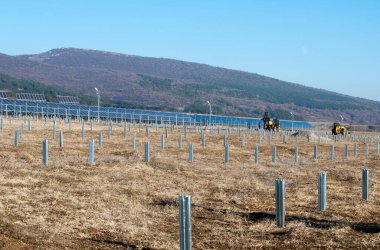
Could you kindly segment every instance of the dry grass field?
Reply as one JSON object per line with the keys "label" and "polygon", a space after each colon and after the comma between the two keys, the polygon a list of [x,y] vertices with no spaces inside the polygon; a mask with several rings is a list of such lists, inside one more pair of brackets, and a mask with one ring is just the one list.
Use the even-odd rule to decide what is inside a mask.
{"label": "dry grass field", "polygon": [[[20,129],[21,120],[13,119],[11,125],[5,117],[0,139],[0,249],[179,249],[179,218],[178,196],[183,193],[192,195],[193,249],[218,249],[289,248],[380,248],[380,156],[376,154],[375,139],[370,146],[370,155],[366,158],[364,142],[358,142],[358,157],[353,157],[353,141],[340,139],[335,143],[335,161],[330,160],[331,139],[326,145],[324,139],[318,146],[318,160],[313,162],[313,145],[318,142],[314,139],[309,144],[304,136],[299,139],[299,163],[295,165],[293,153],[296,141],[295,137],[287,137],[286,145],[278,135],[274,136],[273,142],[277,147],[277,163],[271,163],[272,145],[268,145],[267,134],[259,146],[260,164],[254,164],[254,146],[258,143],[257,130],[252,136],[246,131],[246,145],[242,149],[239,134],[234,130],[227,140],[230,147],[230,163],[224,164],[223,134],[206,132],[207,149],[202,150],[200,133],[189,129],[183,141],[183,150],[178,149],[178,134],[183,133],[181,127],[169,132],[164,151],[160,147],[160,138],[165,129],[150,129],[151,159],[149,163],[144,163],[145,128],[134,125],[123,141],[123,126],[114,124],[111,139],[107,138],[108,126],[96,124],[92,132],[86,123],[86,139],[82,141],[80,123],[74,123],[71,131],[63,121],[57,121],[57,131],[60,127],[64,132],[64,148],[58,148],[58,131],[56,140],[52,140],[52,122],[32,121],[32,130],[28,131],[25,123],[25,135],[21,137],[19,146],[14,146],[14,128]],[[276,227],[274,183],[276,176],[286,179],[286,226],[282,228]],[[318,211],[317,174],[320,170],[327,172],[327,211]],[[361,200],[361,170],[364,166],[369,169],[369,202]],[[88,155],[88,141],[92,137],[95,141],[95,164],[91,166],[87,163]],[[42,141],[49,138],[49,167],[42,164]],[[188,162],[187,145],[194,142],[194,162]],[[131,143],[132,132],[137,132],[136,150],[132,150]],[[103,148],[98,148],[98,133],[101,128],[103,132]],[[344,158],[344,146],[349,143],[349,160]]]}

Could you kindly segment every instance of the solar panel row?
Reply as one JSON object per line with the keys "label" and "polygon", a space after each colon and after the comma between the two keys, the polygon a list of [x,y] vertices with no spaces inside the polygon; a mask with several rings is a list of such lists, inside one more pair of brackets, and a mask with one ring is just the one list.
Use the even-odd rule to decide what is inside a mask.
{"label": "solar panel row", "polygon": [[[68,117],[69,116],[82,117],[86,119],[99,117],[102,119],[115,119],[128,121],[166,123],[176,124],[209,124],[239,126],[258,126],[262,119],[257,118],[235,117],[209,115],[201,115],[182,113],[168,112],[154,111],[138,109],[133,109],[106,107],[99,107],[99,112],[97,106],[90,106],[74,104],[41,102],[9,99],[0,99],[0,105],[1,113],[25,113],[52,116],[53,115]],[[304,128],[312,128],[314,127],[307,122],[301,121],[289,121],[281,120],[279,124],[283,127]]]}
{"label": "solar panel row", "polygon": [[79,104],[79,99],[77,97],[71,96],[62,96],[58,95],[57,98],[59,103],[74,104]]}
{"label": "solar panel row", "polygon": [[7,91],[0,91],[0,98],[7,98]]}
{"label": "solar panel row", "polygon": [[46,99],[44,94],[40,94],[26,93],[16,93],[16,99],[23,100],[31,101],[46,102]]}

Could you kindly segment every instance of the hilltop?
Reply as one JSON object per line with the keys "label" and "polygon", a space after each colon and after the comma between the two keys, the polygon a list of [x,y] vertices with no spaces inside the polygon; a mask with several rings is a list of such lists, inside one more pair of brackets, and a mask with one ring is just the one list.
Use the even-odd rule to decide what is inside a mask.
{"label": "hilltop", "polygon": [[94,86],[101,90],[101,96],[110,100],[127,102],[133,105],[181,111],[207,113],[206,101],[210,100],[213,104],[213,113],[228,115],[250,116],[259,117],[266,110],[270,111],[272,115],[284,119],[290,119],[290,110],[300,119],[315,121],[331,121],[338,120],[342,114],[347,122],[353,123],[380,124],[380,102],[363,99],[283,81],[258,74],[228,69],[201,64],[170,59],[135,56],[109,52],[69,48],[55,49],[39,54],[15,56],[0,54],[0,73],[6,74],[19,79],[25,79],[38,82],[70,92],[85,96],[95,96]]}

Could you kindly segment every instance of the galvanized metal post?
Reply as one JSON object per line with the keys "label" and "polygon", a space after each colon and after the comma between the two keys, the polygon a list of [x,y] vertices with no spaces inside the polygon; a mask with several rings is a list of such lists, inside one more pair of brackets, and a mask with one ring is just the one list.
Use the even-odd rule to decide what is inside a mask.
{"label": "galvanized metal post", "polygon": [[284,134],[282,137],[282,141],[285,145],[286,141],[286,136]]}
{"label": "galvanized metal post", "polygon": [[348,144],[345,144],[345,159],[347,160],[349,155],[348,150]]}
{"label": "galvanized metal post", "polygon": [[147,125],[146,130],[146,138],[149,138],[150,134],[149,132],[149,128]]}
{"label": "galvanized metal post", "polygon": [[125,123],[123,130],[123,139],[126,140],[127,138],[127,130],[126,125]]}
{"label": "galvanized metal post", "polygon": [[90,121],[90,131],[93,131],[93,127],[94,123],[92,119]]}
{"label": "galvanized metal post", "polygon": [[95,140],[91,139],[89,141],[89,154],[88,163],[91,165],[95,164],[94,163],[94,141]]}
{"label": "galvanized metal post", "polygon": [[276,178],[275,182],[276,210],[276,223],[278,227],[284,227],[285,225],[285,196],[286,198],[285,189],[285,180]]}
{"label": "galvanized metal post", "polygon": [[226,165],[229,161],[229,146],[227,143],[225,146],[225,158],[224,162]]}
{"label": "galvanized metal post", "polygon": [[168,128],[166,126],[165,133],[165,138],[168,138]]}
{"label": "galvanized metal post", "polygon": [[191,197],[190,195],[186,195],[185,198],[185,236],[186,240],[185,244],[186,246],[186,250],[191,250],[192,248],[192,232],[191,213]]}
{"label": "galvanized metal post", "polygon": [[31,131],[31,122],[29,118],[28,123],[28,131]]}
{"label": "galvanized metal post", "polygon": [[107,138],[110,139],[112,134],[112,123],[110,123],[108,129],[108,131]]}
{"label": "galvanized metal post", "polygon": [[181,194],[179,197],[179,214],[180,236],[180,250],[191,250],[192,248],[192,235],[191,214],[191,196],[189,195],[185,195]]}
{"label": "galvanized metal post", "polygon": [[185,218],[184,213],[185,215],[184,208],[185,208],[184,203],[184,196],[182,193],[179,197],[179,217],[180,235],[180,250],[185,250],[185,245],[186,247],[185,240]]}
{"label": "galvanized metal post", "polygon": [[184,138],[187,138],[187,126],[184,126]]}
{"label": "galvanized metal post", "polygon": [[369,172],[367,168],[363,168],[365,169],[362,169],[362,199],[366,201],[368,201],[368,196],[369,198],[368,191],[368,176]]}
{"label": "galvanized metal post", "polygon": [[150,162],[150,144],[149,142],[145,142],[145,162]]}
{"label": "galvanized metal post", "polygon": [[189,153],[188,160],[189,162],[193,162],[194,158],[193,155],[194,147],[192,143],[189,143],[188,148],[189,146]]}
{"label": "galvanized metal post", "polygon": [[53,123],[52,132],[52,137],[54,141],[56,137],[56,122],[54,119]]}
{"label": "galvanized metal post", "polygon": [[135,150],[136,148],[136,134],[137,133],[133,132],[132,137],[132,149]]}
{"label": "galvanized metal post", "polygon": [[99,139],[98,146],[99,148],[103,148],[103,142],[102,135],[102,131],[100,131],[98,135],[98,141]]}
{"label": "galvanized metal post", "polygon": [[226,134],[224,135],[223,146],[225,147],[227,144],[227,135]]}
{"label": "galvanized metal post", "polygon": [[182,150],[183,146],[182,148],[182,134],[179,134],[178,137],[178,145],[180,150]]}
{"label": "galvanized metal post", "polygon": [[380,149],[379,142],[377,142],[376,145],[376,153],[379,154],[380,153]]}
{"label": "galvanized metal post", "polygon": [[261,144],[262,142],[262,137],[259,133],[258,138],[258,144]]}
{"label": "galvanized metal post", "polygon": [[24,123],[21,123],[21,137],[24,137]]}
{"label": "galvanized metal post", "polygon": [[354,145],[354,156],[357,157],[358,153],[358,148],[356,142]]}
{"label": "galvanized metal post", "polygon": [[44,141],[43,139],[42,148],[42,159],[43,165],[48,166],[48,141],[46,138]]}
{"label": "galvanized metal post", "polygon": [[82,124],[82,141],[84,141],[85,137],[85,123],[83,119]]}
{"label": "galvanized metal post", "polygon": [[317,161],[318,157],[317,156],[317,144],[314,144],[314,161]]}
{"label": "galvanized metal post", "polygon": [[275,144],[272,148],[272,163],[276,163],[276,147]]}
{"label": "galvanized metal post", "polygon": [[206,136],[203,132],[201,138],[201,140],[202,148],[205,149],[206,145]]}
{"label": "galvanized metal post", "polygon": [[333,160],[334,160],[334,144],[331,145],[330,159]]}
{"label": "galvanized metal post", "polygon": [[270,135],[268,135],[268,142],[270,146],[272,143],[272,136]]}
{"label": "galvanized metal post", "polygon": [[16,127],[14,134],[14,145],[17,146],[19,145],[19,133],[17,128]]}
{"label": "galvanized metal post", "polygon": [[63,148],[64,144],[63,132],[61,128],[60,130],[59,135],[59,147],[62,148]]}
{"label": "galvanized metal post", "polygon": [[161,149],[164,150],[165,148],[165,138],[163,133],[161,136]]}
{"label": "galvanized metal post", "polygon": [[259,162],[259,150],[258,145],[255,145],[255,153],[254,151],[255,157],[255,164],[258,164]]}
{"label": "galvanized metal post", "polygon": [[324,172],[319,172],[318,175],[318,209],[319,211],[323,211],[326,210],[326,173]]}
{"label": "galvanized metal post", "polygon": [[298,163],[298,145],[295,145],[294,154],[294,159],[295,163]]}

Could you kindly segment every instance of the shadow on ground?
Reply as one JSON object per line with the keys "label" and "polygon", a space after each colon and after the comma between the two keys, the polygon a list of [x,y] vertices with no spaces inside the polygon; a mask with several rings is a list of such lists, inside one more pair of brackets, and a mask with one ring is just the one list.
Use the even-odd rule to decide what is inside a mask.
{"label": "shadow on ground", "polygon": [[[291,215],[286,216],[286,222],[295,221],[304,222],[307,227],[311,227],[321,229],[328,229],[347,226],[356,231],[366,233],[380,233],[380,224],[372,223],[367,223],[347,222],[336,220],[317,219],[317,218],[301,216]],[[246,219],[246,221],[252,222],[256,222],[267,219],[271,220],[275,220],[275,214],[264,212],[251,212],[247,213],[231,211],[227,209],[221,209],[206,207],[207,206],[192,204],[193,208],[200,208],[206,210],[210,212],[215,212],[225,214],[234,214]],[[174,200],[165,199],[167,200],[159,200],[154,202],[153,205],[162,206],[178,206],[178,202]]]}

